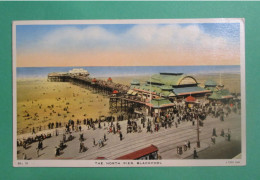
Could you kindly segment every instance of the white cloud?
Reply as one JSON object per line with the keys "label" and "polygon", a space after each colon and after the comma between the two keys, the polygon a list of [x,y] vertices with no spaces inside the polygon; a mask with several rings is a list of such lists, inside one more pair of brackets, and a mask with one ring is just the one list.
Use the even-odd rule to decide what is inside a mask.
{"label": "white cloud", "polygon": [[28,44],[26,48],[30,50],[34,49],[36,51],[71,51],[82,51],[105,50],[129,50],[127,49],[138,50],[146,49],[151,47],[156,48],[160,48],[170,50],[183,50],[210,51],[214,51],[239,50],[239,44],[235,44],[234,42],[230,42],[226,39],[222,37],[214,37],[204,32],[196,25],[185,26],[185,27],[177,25],[136,25],[124,33],[116,34],[98,26],[93,26],[83,29],[79,29],[74,27],[58,29],[46,35],[41,39],[36,40],[33,44]]}

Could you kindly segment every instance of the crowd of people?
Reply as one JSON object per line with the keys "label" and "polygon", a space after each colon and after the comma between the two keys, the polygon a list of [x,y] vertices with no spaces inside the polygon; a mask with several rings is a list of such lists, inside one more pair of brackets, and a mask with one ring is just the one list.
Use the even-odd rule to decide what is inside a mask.
{"label": "crowd of people", "polygon": [[[240,113],[240,110],[237,104],[218,104],[211,102],[212,103],[196,105],[191,108],[178,104],[164,112],[163,111],[158,114],[153,114],[153,117],[141,116],[139,125],[138,118],[134,118],[131,116],[126,116],[122,115],[105,117],[103,120],[99,119],[93,120],[92,118],[74,121],[75,120],[69,120],[67,124],[65,124],[65,130],[62,136],[62,140],[60,141],[59,145],[55,147],[55,156],[60,156],[63,149],[67,147],[67,142],[71,141],[75,138],[71,133],[77,132],[81,132],[83,128],[89,130],[96,130],[96,126],[99,129],[104,129],[106,130],[103,137],[99,139],[96,144],[95,137],[93,139],[93,147],[98,145],[99,149],[100,148],[104,147],[108,140],[105,133],[111,134],[118,135],[121,142],[123,139],[123,134],[121,130],[120,122],[127,117],[126,133],[139,133],[144,130],[148,133],[154,133],[159,131],[163,128],[165,129],[174,127],[174,125],[176,129],[182,122],[191,122],[192,127],[197,123],[199,123],[199,126],[203,126],[205,119],[209,116],[220,119],[220,121],[224,121],[226,117],[228,117],[231,112]],[[58,128],[62,128],[61,123],[57,122],[55,123],[49,123],[48,128],[51,129],[56,129],[54,134],[50,133],[38,135],[35,134],[34,128],[31,133],[36,135],[35,136],[24,139],[17,140],[17,146],[23,146],[25,150],[28,145],[38,141],[37,154],[39,157],[39,151],[43,149],[42,144],[45,138],[50,138],[53,136],[59,136]],[[88,149],[84,143],[85,139],[83,132],[79,134],[79,153],[86,152]],[[229,129],[227,133],[225,133],[223,128],[220,135],[224,137],[230,142],[231,137],[231,133]],[[211,140],[215,143],[215,138],[217,135],[216,130],[214,127]],[[190,149],[190,141],[186,140],[185,145],[186,149]]]}

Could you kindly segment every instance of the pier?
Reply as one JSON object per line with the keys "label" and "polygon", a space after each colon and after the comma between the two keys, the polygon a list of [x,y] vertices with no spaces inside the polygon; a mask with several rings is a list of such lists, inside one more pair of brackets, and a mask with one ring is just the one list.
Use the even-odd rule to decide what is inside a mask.
{"label": "pier", "polygon": [[131,108],[139,107],[146,104],[144,102],[132,99],[125,97],[130,88],[130,86],[124,85],[119,83],[115,83],[113,82],[111,77],[108,78],[107,81],[99,79],[89,77],[89,74],[85,72],[86,73],[68,73],[58,72],[48,73],[48,79],[46,79],[50,82],[69,82],[75,85],[81,86],[86,88],[90,90],[94,93],[99,93],[101,94],[110,96],[110,103],[109,105],[111,112],[115,113],[119,111],[129,111],[129,108]]}
{"label": "pier", "polygon": [[90,78],[88,74],[87,75],[81,74],[61,73],[57,73],[53,72],[55,73],[49,73],[48,76],[48,81],[51,82],[70,82],[73,84],[78,85],[82,85],[93,91],[95,93],[104,93],[108,95],[110,95],[115,91],[116,91],[121,94],[122,94],[126,93],[129,89],[131,87],[121,84],[112,82],[112,79],[109,77],[107,81],[94,78]]}
{"label": "pier", "polygon": [[131,111],[135,111],[132,109],[143,107],[145,107],[146,103],[146,102],[131,98],[126,95],[130,88],[131,87],[121,84],[112,82],[112,78],[109,77],[107,81],[94,78],[90,78],[88,75],[76,74],[78,75],[72,74],[74,75],[67,73],[52,73],[48,74],[48,81],[51,82],[69,82],[75,85],[85,87],[90,90],[94,93],[99,93],[110,96],[110,103],[109,105],[111,112],[115,113],[119,111],[123,111],[126,112]]}

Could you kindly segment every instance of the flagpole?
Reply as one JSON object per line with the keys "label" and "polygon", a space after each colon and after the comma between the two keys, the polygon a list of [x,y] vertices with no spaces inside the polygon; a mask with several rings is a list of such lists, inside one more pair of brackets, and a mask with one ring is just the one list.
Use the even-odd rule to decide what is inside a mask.
{"label": "flagpole", "polygon": [[[152,101],[151,94],[151,74],[150,77],[150,103],[151,104],[151,99]],[[150,105],[150,110],[151,116],[152,118],[151,106],[152,105]]]}

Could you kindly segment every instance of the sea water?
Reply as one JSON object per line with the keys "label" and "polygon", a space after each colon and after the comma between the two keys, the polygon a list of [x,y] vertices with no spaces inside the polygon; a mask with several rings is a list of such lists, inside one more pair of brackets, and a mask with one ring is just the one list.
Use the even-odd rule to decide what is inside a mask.
{"label": "sea water", "polygon": [[233,65],[231,66],[106,66],[84,67],[17,67],[16,72],[17,78],[36,77],[47,77],[48,73],[57,72],[67,72],[75,68],[82,68],[90,73],[90,77],[114,77],[118,76],[147,75],[156,74],[162,72],[174,73],[195,74],[208,74],[233,73],[240,74],[240,65]]}

